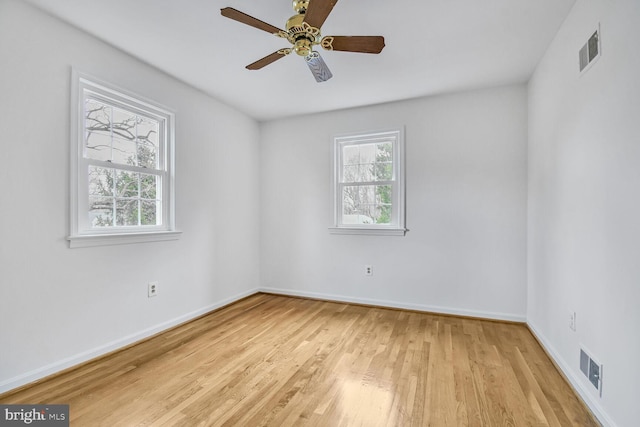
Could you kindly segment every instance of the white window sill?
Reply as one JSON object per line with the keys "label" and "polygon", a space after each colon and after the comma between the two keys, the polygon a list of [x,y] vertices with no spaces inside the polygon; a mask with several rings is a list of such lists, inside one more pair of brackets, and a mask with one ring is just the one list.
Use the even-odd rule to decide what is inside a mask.
{"label": "white window sill", "polygon": [[179,231],[162,231],[160,232],[148,232],[121,234],[102,234],[88,235],[70,236],[66,238],[69,242],[70,248],[75,248],[99,246],[127,244],[151,242],[161,241],[178,240],[183,232]]}
{"label": "white window sill", "polygon": [[397,236],[404,236],[408,230],[404,228],[376,228],[354,227],[330,227],[328,231],[332,234],[362,235]]}

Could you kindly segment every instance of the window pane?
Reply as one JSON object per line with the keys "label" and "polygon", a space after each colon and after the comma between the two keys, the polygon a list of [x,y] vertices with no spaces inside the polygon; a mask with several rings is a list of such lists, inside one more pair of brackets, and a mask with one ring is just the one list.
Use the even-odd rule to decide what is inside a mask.
{"label": "window pane", "polygon": [[374,167],[375,181],[389,181],[393,179],[393,170],[392,161],[388,161],[390,162],[376,163]]}
{"label": "window pane", "polygon": [[143,117],[138,117],[137,131],[136,132],[138,143],[138,162],[140,166],[157,169],[158,167],[158,158],[157,154],[158,150],[159,126],[159,121],[154,120]]}
{"label": "window pane", "polygon": [[342,224],[391,224],[391,213],[392,187],[389,185],[365,185],[363,186],[347,186],[343,187],[342,198]]}
{"label": "window pane", "polygon": [[154,145],[146,143],[138,142],[137,153],[138,162],[139,166],[154,169],[158,169],[157,162],[157,149]]}
{"label": "window pane", "polygon": [[126,198],[139,198],[139,174],[134,172],[124,171],[117,171],[116,189],[116,193],[117,197]]}
{"label": "window pane", "polygon": [[155,120],[144,117],[139,116],[138,119],[137,130],[136,134],[139,141],[151,144],[157,146],[158,137],[159,129],[159,122]]}
{"label": "window pane", "polygon": [[356,165],[360,163],[359,154],[359,145],[348,145],[343,147],[343,165]]}
{"label": "window pane", "polygon": [[151,199],[155,200],[157,197],[159,178],[158,176],[145,174],[140,174],[141,181],[140,182],[140,197],[144,199]]}
{"label": "window pane", "polygon": [[139,207],[138,209],[139,202],[138,200],[122,199],[116,199],[116,226],[135,226],[139,225],[138,215]]}
{"label": "window pane", "polygon": [[85,157],[93,159],[107,161],[111,159],[111,107],[91,99],[85,101],[84,131],[85,151]]}
{"label": "window pane", "polygon": [[93,166],[89,166],[89,196],[113,196],[114,174],[114,170],[112,169],[102,168]]}
{"label": "window pane", "polygon": [[158,169],[158,147],[160,123],[156,120],[137,115],[120,108],[113,107],[93,99],[85,99],[85,123],[84,136],[87,158],[105,161],[113,161],[114,163]]}
{"label": "window pane", "polygon": [[393,179],[392,146],[392,142],[384,142],[382,143],[375,143],[348,145],[343,147],[343,153],[342,182],[364,182],[387,181]]}
{"label": "window pane", "polygon": [[112,129],[114,138],[131,141],[135,141],[135,137],[137,117],[136,115],[132,113],[119,108],[113,108]]}
{"label": "window pane", "polygon": [[86,137],[86,144],[85,157],[102,161],[111,161],[111,139],[109,135],[97,132],[87,132]]}
{"label": "window pane", "polygon": [[393,179],[393,169],[392,162],[393,158],[392,145],[393,144],[390,142],[376,144],[375,164],[374,168],[376,180],[381,181],[388,181]]}
{"label": "window pane", "polygon": [[89,222],[93,228],[102,227],[109,227],[113,226],[113,211],[114,199],[110,197],[89,197]]}
{"label": "window pane", "polygon": [[381,224],[391,224],[392,220],[392,185],[380,185],[376,187],[376,206],[377,210],[376,223]]}
{"label": "window pane", "polygon": [[360,182],[360,176],[359,174],[360,166],[356,164],[354,165],[345,165],[343,168],[343,177],[342,182],[350,183],[353,182]]}
{"label": "window pane", "polygon": [[375,200],[375,186],[345,186],[343,189],[343,215],[362,215],[370,219],[366,223],[373,223]]}
{"label": "window pane", "polygon": [[391,204],[381,204],[380,206],[379,204],[380,213],[379,217],[377,219],[377,223],[380,224],[391,224],[392,206]]}
{"label": "window pane", "polygon": [[142,212],[141,210],[141,225],[159,225],[160,214],[159,216],[157,212],[160,212],[160,202],[152,201],[147,201],[143,200],[141,203]]}
{"label": "window pane", "polygon": [[113,138],[113,154],[112,161],[115,163],[129,165],[136,165],[137,148],[135,141],[133,141],[117,138]]}

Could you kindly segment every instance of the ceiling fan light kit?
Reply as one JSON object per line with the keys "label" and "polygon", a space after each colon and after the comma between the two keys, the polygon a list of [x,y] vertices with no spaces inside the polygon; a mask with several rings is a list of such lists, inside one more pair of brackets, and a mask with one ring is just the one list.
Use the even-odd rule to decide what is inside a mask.
{"label": "ceiling fan light kit", "polygon": [[321,36],[321,27],[337,2],[337,0],[293,0],[293,8],[296,14],[287,20],[284,30],[278,28],[258,19],[229,7],[221,9],[221,15],[253,27],[270,33],[287,40],[293,48],[283,48],[247,66],[248,70],[258,70],[293,52],[300,56],[304,57],[317,82],[328,81],[333,75],[318,52],[314,50],[314,46],[321,46],[324,50],[377,54],[381,52],[384,47],[384,36]]}
{"label": "ceiling fan light kit", "polygon": [[306,62],[315,78],[317,82],[321,82],[329,80],[333,76],[331,72],[322,58],[317,52],[312,52],[305,57]]}

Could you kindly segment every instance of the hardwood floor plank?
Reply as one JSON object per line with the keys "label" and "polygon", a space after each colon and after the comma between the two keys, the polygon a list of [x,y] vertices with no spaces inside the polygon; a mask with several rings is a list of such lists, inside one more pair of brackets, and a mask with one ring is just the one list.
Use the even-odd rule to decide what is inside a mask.
{"label": "hardwood floor plank", "polygon": [[258,294],[140,343],[23,389],[0,396],[0,403],[69,403],[71,426],[361,426],[598,426],[524,325],[268,295]]}

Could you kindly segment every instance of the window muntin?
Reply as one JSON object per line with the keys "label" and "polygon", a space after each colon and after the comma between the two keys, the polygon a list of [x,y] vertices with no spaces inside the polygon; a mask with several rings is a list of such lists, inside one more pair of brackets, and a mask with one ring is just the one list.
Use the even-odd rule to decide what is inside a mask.
{"label": "window muntin", "polygon": [[341,151],[342,165],[340,169],[340,182],[342,190],[342,223],[347,224],[391,224],[393,182],[392,141],[383,140],[373,142],[365,141],[354,144],[342,144]]}
{"label": "window muntin", "polygon": [[356,230],[398,230],[404,233],[404,207],[403,134],[401,130],[395,130],[375,133],[341,136],[334,138],[335,169],[334,184],[335,216],[335,226],[332,231],[349,229]]}
{"label": "window muntin", "polygon": [[158,143],[164,136],[160,134],[160,128],[161,122],[157,119],[148,117],[110,105],[106,102],[96,99],[88,93],[84,105],[84,156],[90,159],[146,168],[159,169],[158,155],[159,147]]}
{"label": "window muntin", "polygon": [[162,225],[162,184],[165,173],[159,160],[164,136],[160,129],[164,127],[164,120],[143,115],[133,106],[124,107],[115,101],[99,97],[87,90],[84,97],[83,150],[83,163],[88,164],[88,227],[94,230],[118,227],[146,227]]}
{"label": "window muntin", "polygon": [[174,231],[173,204],[173,114],[157,104],[78,75],[75,81],[77,106],[73,116],[77,135],[72,142],[74,146],[72,161],[72,225],[70,240],[85,236],[144,234]]}
{"label": "window muntin", "polygon": [[156,175],[101,167],[90,165],[88,173],[89,177],[89,201],[88,206],[89,224],[91,228],[138,226],[157,226],[162,224],[162,204],[160,187],[161,177]]}

